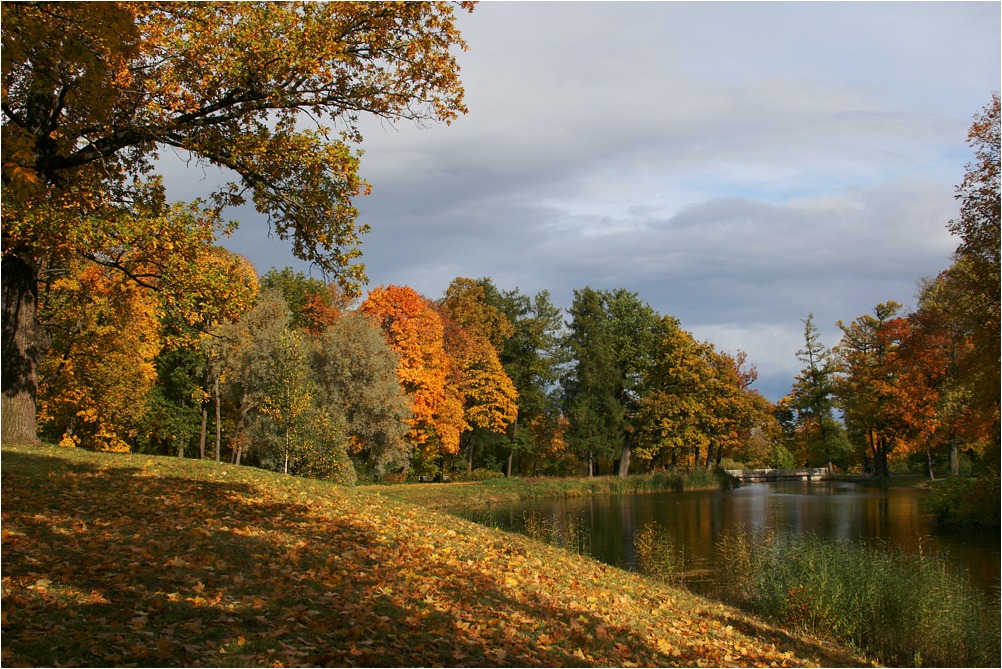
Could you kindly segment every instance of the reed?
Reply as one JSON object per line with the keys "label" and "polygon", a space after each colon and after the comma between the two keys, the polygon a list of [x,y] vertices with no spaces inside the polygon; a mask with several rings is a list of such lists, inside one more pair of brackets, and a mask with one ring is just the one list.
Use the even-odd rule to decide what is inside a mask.
{"label": "reed", "polygon": [[824,540],[814,536],[751,535],[744,533],[729,533],[720,543],[727,580],[724,597],[734,604],[774,620],[785,627],[853,646],[892,666],[997,666],[999,655],[999,608],[971,585],[968,579],[955,572],[943,559],[927,555],[908,556],[886,548],[852,542]]}

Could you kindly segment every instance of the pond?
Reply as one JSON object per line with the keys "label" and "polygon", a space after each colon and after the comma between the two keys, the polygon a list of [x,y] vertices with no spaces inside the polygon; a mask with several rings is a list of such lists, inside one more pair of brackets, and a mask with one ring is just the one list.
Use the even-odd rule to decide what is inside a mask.
{"label": "pond", "polygon": [[1000,537],[998,529],[981,528],[949,533],[937,531],[919,508],[919,500],[926,491],[910,488],[877,488],[846,482],[795,482],[753,483],[731,490],[540,500],[490,510],[489,521],[505,529],[526,532],[526,520],[546,518],[553,524],[572,523],[579,526],[589,555],[608,564],[632,570],[638,566],[632,540],[644,525],[655,521],[669,532],[674,542],[685,547],[687,585],[695,591],[712,592],[719,558],[717,541],[727,531],[772,531],[778,533],[811,533],[822,538],[874,542],[908,553],[943,557],[960,570],[967,571],[973,583],[995,598],[999,597]]}

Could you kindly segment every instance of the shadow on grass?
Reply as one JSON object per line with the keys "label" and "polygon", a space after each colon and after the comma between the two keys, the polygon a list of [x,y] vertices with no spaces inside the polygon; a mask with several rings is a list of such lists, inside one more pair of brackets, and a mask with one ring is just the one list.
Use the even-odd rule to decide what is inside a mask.
{"label": "shadow on grass", "polygon": [[392,507],[365,508],[359,498],[327,487],[328,499],[280,501],[261,487],[245,482],[151,475],[134,460],[113,461],[107,466],[33,453],[5,451],[3,458],[3,662],[7,665],[159,666],[346,665],[375,666],[589,666],[579,651],[591,649],[607,664],[610,656],[642,664],[692,664],[694,655],[665,656],[632,630],[614,627],[588,610],[558,605],[544,597],[531,602],[500,575],[477,565],[484,552],[512,550],[510,546],[464,546],[465,554],[441,555],[393,528]]}

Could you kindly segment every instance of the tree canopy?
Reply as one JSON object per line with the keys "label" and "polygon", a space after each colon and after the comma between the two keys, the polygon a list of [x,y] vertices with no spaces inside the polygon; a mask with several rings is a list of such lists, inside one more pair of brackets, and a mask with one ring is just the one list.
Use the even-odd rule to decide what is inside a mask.
{"label": "tree canopy", "polygon": [[[176,296],[206,295],[231,277],[195,272],[171,272],[179,257],[192,264],[229,228],[222,221],[222,208],[252,200],[279,238],[291,240],[295,254],[336,278],[351,293],[366,279],[357,243],[367,227],[357,225],[353,198],[369,190],[357,171],[360,114],[373,114],[384,118],[450,121],[465,111],[454,48],[466,48],[455,25],[455,5],[442,3],[188,3],[103,3],[3,3],[2,11],[3,355],[4,435],[13,441],[34,441],[36,370],[48,347],[47,333],[36,317],[38,278],[75,255],[120,270],[144,286]],[[192,203],[183,210],[166,203],[162,181],[154,174],[158,152],[167,149],[228,170],[234,178],[205,201]],[[459,3],[458,8],[471,11],[473,3]]]}

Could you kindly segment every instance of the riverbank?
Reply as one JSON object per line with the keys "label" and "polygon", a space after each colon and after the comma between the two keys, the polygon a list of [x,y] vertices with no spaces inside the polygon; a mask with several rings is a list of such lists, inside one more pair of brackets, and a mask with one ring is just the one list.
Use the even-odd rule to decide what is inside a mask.
{"label": "riverbank", "polygon": [[90,453],[72,448],[2,447],[3,550],[3,663],[8,665],[283,666],[298,665],[459,666],[859,666],[864,661],[850,653],[773,627],[732,608],[514,534],[496,531],[366,489],[350,489],[241,467],[174,458]]}
{"label": "riverbank", "polygon": [[615,495],[706,490],[734,487],[736,483],[733,478],[698,469],[692,472],[674,472],[649,475],[635,475],[622,478],[614,476],[567,478],[534,477],[530,478],[501,478],[475,482],[451,483],[425,483],[363,486],[364,490],[434,509],[487,508],[515,503],[520,501],[555,498],[572,498],[602,495]]}

